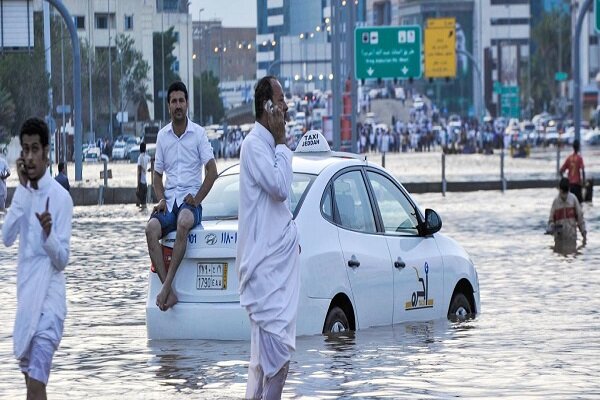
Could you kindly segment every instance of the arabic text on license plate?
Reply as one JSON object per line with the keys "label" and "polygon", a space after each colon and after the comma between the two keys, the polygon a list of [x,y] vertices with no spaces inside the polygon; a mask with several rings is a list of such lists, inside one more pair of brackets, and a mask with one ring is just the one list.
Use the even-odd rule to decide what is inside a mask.
{"label": "arabic text on license plate", "polygon": [[226,289],[227,285],[227,263],[217,263],[205,264],[197,263],[197,290],[211,289],[215,289],[219,290]]}

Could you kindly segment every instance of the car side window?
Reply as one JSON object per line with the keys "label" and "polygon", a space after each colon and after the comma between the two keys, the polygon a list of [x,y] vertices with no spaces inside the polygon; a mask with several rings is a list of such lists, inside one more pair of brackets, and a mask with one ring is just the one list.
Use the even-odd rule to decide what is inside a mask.
{"label": "car side window", "polygon": [[415,209],[403,192],[386,176],[370,171],[367,175],[373,189],[374,195],[381,214],[385,232],[386,234],[403,235],[409,234],[412,235],[418,235],[418,222]]}
{"label": "car side window", "polygon": [[333,214],[332,204],[331,189],[331,185],[328,185],[324,193],[321,204],[321,211],[326,220],[333,222],[334,219]]}
{"label": "car side window", "polygon": [[376,232],[376,227],[372,208],[369,199],[365,184],[360,171],[350,171],[336,178],[333,183],[334,201],[337,221],[342,227],[363,232],[372,233]]}

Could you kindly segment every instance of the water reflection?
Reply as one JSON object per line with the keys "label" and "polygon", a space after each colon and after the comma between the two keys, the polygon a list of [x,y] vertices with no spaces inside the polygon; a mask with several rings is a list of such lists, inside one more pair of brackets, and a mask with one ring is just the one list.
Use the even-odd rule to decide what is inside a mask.
{"label": "water reflection", "polygon": [[[435,209],[444,221],[442,230],[465,246],[478,268],[483,313],[473,320],[457,323],[441,320],[368,329],[339,336],[299,337],[283,398],[333,399],[342,398],[518,398],[529,397],[551,399],[600,397],[600,362],[600,256],[600,214],[597,206],[583,205],[589,235],[587,245],[566,256],[554,252],[552,236],[543,235],[554,189],[495,192],[428,194],[414,196],[422,206]],[[215,399],[242,398],[245,392],[249,342],[200,341],[146,341],[144,305],[149,262],[143,232],[148,213],[141,213],[133,206],[75,207],[71,262],[67,269],[68,313],[63,341],[56,355],[49,386],[50,399],[177,399],[189,397]],[[16,248],[1,247],[0,301],[4,306],[0,318],[0,399],[24,398],[23,382],[12,355],[11,332],[15,309],[15,276]]]}

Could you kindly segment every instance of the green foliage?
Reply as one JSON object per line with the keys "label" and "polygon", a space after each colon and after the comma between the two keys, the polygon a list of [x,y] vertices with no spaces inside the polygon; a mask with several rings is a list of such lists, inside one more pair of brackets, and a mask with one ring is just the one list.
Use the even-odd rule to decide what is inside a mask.
{"label": "green foliage", "polygon": [[[51,66],[52,74],[49,80],[45,70],[45,60],[42,13],[34,13],[34,25],[35,45],[31,52],[9,53],[0,57],[0,88],[7,92],[14,104],[14,117],[12,122],[1,119],[0,123],[15,136],[25,119],[33,115],[42,117],[48,114],[48,87],[52,84],[54,116],[60,125],[62,116],[55,113],[56,106],[63,103],[63,91],[65,104],[70,105],[73,111],[73,54],[70,36],[62,18],[58,16],[51,17]],[[116,49],[112,49],[111,56],[112,74],[112,112],[119,111],[120,99],[121,60],[123,73],[123,93],[124,109],[130,101],[139,107],[152,99],[148,91],[148,83],[150,66],[143,58],[141,52],[135,49],[134,40],[122,34],[115,37]],[[80,44],[81,62],[82,116],[84,133],[90,130],[89,111],[89,80],[90,62],[92,77],[92,100],[94,124],[94,131],[107,126],[109,105],[108,52],[106,48],[97,48],[95,53],[84,39]]]}
{"label": "green foliage", "polygon": [[[12,118],[3,119],[0,123],[13,136],[17,134],[23,122],[30,116],[42,117],[48,113],[48,99],[47,95],[49,84],[44,68],[44,55],[43,46],[35,46],[31,52],[8,53],[0,57],[0,87],[4,93],[3,100],[0,107],[9,106],[11,100],[13,112],[7,114],[12,114]],[[34,21],[34,43],[43,43],[43,32],[41,22],[41,14],[36,14]]]}
{"label": "green foliage", "polygon": [[118,62],[122,65],[119,72],[120,78],[120,85],[123,91],[123,102],[122,109],[125,110],[129,102],[133,102],[137,107],[141,104],[152,100],[152,96],[148,92],[148,86],[150,67],[147,61],[144,60],[141,52],[135,49],[134,44],[134,39],[121,33],[116,37],[115,41],[118,52]]}
{"label": "green foliage", "polygon": [[[165,96],[169,85],[173,82],[181,80],[179,76],[174,70],[175,64],[177,60],[173,53],[177,39],[174,31],[174,27],[170,27],[167,31],[161,32],[154,32],[153,36],[154,86],[154,97],[156,100],[154,104],[155,119],[163,119],[163,114],[165,121],[169,119],[168,109],[166,100],[159,96],[159,92],[163,90],[163,81],[164,85]],[[164,64],[163,61],[163,54],[164,56]],[[164,76],[163,73],[163,66],[164,68]]]}
{"label": "green foliage", "polygon": [[558,95],[557,83],[555,79],[555,72],[567,72],[570,77],[572,71],[571,64],[571,18],[570,14],[554,11],[543,13],[541,18],[532,30],[533,50],[531,60],[531,96],[534,101],[534,114],[543,111],[546,105],[552,107],[553,113],[558,113],[556,106]]}
{"label": "green foliage", "polygon": [[14,102],[9,92],[0,87],[0,142],[6,141],[10,135],[8,134],[9,128],[13,125],[16,113],[15,106]]}
{"label": "green foliage", "polygon": [[[197,121],[200,125],[204,125],[208,121],[212,120],[214,124],[221,121],[225,114],[223,103],[219,93],[219,79],[213,75],[212,71],[203,71],[200,77],[194,77],[194,88],[196,89],[194,95],[194,115],[198,119],[200,118],[200,86],[202,89],[202,121]],[[203,82],[199,82],[201,78]]]}

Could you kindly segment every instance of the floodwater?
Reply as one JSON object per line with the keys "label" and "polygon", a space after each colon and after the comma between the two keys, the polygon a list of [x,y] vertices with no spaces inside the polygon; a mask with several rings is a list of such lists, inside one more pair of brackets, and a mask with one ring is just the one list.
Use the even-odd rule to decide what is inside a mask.
{"label": "floodwater", "polygon": [[[478,268],[483,313],[473,320],[456,324],[443,320],[368,329],[338,339],[319,335],[299,338],[284,393],[284,398],[319,399],[354,398],[494,398],[543,399],[600,398],[600,214],[598,206],[584,204],[589,233],[588,244],[575,254],[566,256],[552,252],[552,237],[543,234],[555,189],[499,191],[414,195],[421,206],[435,209],[443,216],[443,232],[455,238],[468,250]],[[67,270],[68,313],[63,341],[56,354],[48,388],[49,399],[125,399],[240,398],[244,393],[249,355],[249,342],[191,341],[146,341],[144,308],[148,265],[143,229],[147,217],[132,206],[75,207],[71,260]],[[16,248],[0,247],[1,272],[0,285],[0,399],[25,398],[24,381],[13,358],[11,334],[15,308],[15,276]]]}

